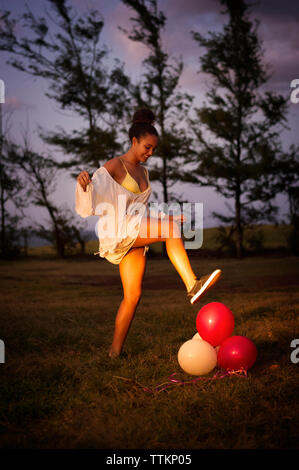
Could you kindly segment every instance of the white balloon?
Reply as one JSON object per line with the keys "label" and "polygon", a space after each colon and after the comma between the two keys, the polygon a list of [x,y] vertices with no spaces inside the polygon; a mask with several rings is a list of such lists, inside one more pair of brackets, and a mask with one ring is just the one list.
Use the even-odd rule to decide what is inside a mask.
{"label": "white balloon", "polygon": [[[201,339],[202,341],[202,337],[199,335],[198,331],[192,338],[192,340]],[[216,346],[215,349],[216,353],[218,353],[219,349],[220,349],[220,345]]]}
{"label": "white balloon", "polygon": [[202,341],[201,335],[200,337],[199,333],[197,333],[191,338],[194,339],[201,339]]}
{"label": "white balloon", "polygon": [[213,370],[217,364],[217,354],[213,346],[207,342],[203,340],[199,341],[191,339],[185,342],[180,348],[178,352],[178,361],[181,368],[187,373],[193,375],[203,375],[207,374]]}

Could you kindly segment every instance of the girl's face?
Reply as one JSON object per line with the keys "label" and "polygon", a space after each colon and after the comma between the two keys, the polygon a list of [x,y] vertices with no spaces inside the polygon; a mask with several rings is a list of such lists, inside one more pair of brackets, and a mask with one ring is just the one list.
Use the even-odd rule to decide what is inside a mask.
{"label": "girl's face", "polygon": [[136,156],[140,162],[141,163],[145,163],[149,157],[153,154],[156,149],[158,142],[158,138],[154,135],[150,134],[146,134],[145,136],[140,137],[139,142],[134,136],[132,142],[132,143],[135,153]]}

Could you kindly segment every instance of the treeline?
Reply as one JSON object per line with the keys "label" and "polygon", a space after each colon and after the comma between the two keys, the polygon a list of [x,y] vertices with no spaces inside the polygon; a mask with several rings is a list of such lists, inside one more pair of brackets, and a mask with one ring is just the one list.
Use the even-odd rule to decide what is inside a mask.
{"label": "treeline", "polygon": [[[171,189],[176,182],[190,183],[195,187],[211,186],[225,199],[233,202],[233,207],[228,206],[228,216],[218,212],[213,214],[220,224],[219,233],[224,245],[228,243],[239,258],[244,255],[244,228],[257,224],[278,221],[278,208],[274,202],[277,194],[285,194],[289,202],[288,222],[292,225],[290,247],[293,253],[298,255],[299,224],[298,207],[298,147],[291,145],[287,152],[283,147],[280,136],[288,121],[288,98],[273,92],[261,92],[262,87],[269,79],[258,34],[258,24],[252,17],[252,10],[245,1],[220,0],[219,6],[226,20],[222,32],[209,32],[205,38],[200,31],[190,31],[192,38],[204,52],[199,56],[198,70],[210,76],[210,86],[204,104],[199,108],[194,105],[194,98],[178,85],[184,69],[183,57],[171,57],[167,52],[162,39],[167,20],[165,14],[158,9],[157,0],[121,0],[133,13],[130,30],[117,26],[130,40],[143,44],[149,53],[143,62],[142,75],[134,81],[125,71],[125,64],[116,58],[108,65],[111,54],[101,38],[105,20],[99,10],[90,10],[83,14],[78,14],[68,0],[46,0],[45,16],[38,19],[26,5],[26,13],[15,19],[8,10],[0,12],[0,51],[8,57],[7,62],[18,71],[44,80],[47,86],[47,97],[58,105],[60,109],[69,111],[82,120],[82,127],[69,132],[62,128],[52,131],[38,127],[39,137],[53,149],[53,155],[37,153],[29,144],[29,136],[25,134],[23,145],[17,145],[8,138],[7,117],[0,103],[0,202],[1,224],[0,256],[4,259],[17,252],[21,236],[26,239],[29,233],[37,235],[55,246],[59,256],[64,257],[69,247],[79,243],[83,253],[85,248],[84,221],[74,221],[74,213],[63,204],[54,204],[52,196],[59,178],[68,172],[74,179],[82,168],[92,173],[106,160],[126,151],[128,144],[127,129],[134,111],[140,107],[150,107],[157,117],[156,125],[160,135],[158,150],[150,163],[150,180],[158,182],[162,195],[153,193],[160,202],[185,202],[180,194],[174,193]],[[43,207],[48,223],[25,224],[24,210],[30,205]],[[59,161],[53,156],[55,148],[63,152],[64,158]],[[22,33],[17,34],[16,24],[21,24]]]}

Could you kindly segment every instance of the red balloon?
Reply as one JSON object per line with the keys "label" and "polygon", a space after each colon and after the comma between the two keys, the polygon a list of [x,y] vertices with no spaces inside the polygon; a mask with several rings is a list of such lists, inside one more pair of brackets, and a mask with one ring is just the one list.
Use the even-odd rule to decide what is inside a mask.
{"label": "red balloon", "polygon": [[252,367],[256,360],[257,356],[257,350],[255,344],[251,340],[244,336],[233,336],[226,339],[221,345],[218,352],[217,357],[218,366],[223,369],[238,370],[242,368],[246,370]]}
{"label": "red balloon", "polygon": [[206,305],[200,309],[197,315],[196,322],[197,331],[201,337],[215,347],[219,345],[232,334],[234,327],[234,317],[230,309],[223,304],[218,302],[213,302]]}

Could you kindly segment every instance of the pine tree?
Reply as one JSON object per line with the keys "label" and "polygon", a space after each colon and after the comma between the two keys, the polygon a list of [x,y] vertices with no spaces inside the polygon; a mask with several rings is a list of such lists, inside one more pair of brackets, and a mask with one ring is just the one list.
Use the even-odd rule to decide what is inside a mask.
{"label": "pine tree", "polygon": [[299,255],[299,177],[299,147],[292,144],[288,151],[282,152],[276,162],[276,184],[275,186],[277,193],[285,194],[287,197],[289,207],[288,220],[291,226],[291,230],[289,238],[289,247],[292,253],[297,256]]}
{"label": "pine tree", "polygon": [[221,0],[221,4],[225,7],[223,14],[227,14],[229,19],[222,32],[209,32],[207,39],[199,33],[192,31],[193,39],[206,50],[200,58],[201,72],[209,74],[211,81],[207,95],[207,102],[200,108],[195,108],[195,117],[190,122],[196,137],[196,143],[200,145],[196,172],[201,185],[211,186],[226,199],[234,200],[234,206],[231,210],[231,215],[214,214],[222,223],[231,227],[230,234],[234,237],[233,241],[237,255],[241,257],[244,251],[243,242],[244,226],[269,219],[275,212],[273,201],[275,195],[274,178],[274,162],[280,146],[279,133],[286,118],[286,109],[287,98],[268,91],[262,94],[261,89],[270,77],[267,67],[263,62],[263,53],[258,34],[258,22],[250,19],[249,8],[244,0]]}
{"label": "pine tree", "polygon": [[10,154],[11,144],[8,140],[8,130],[10,125],[9,121],[12,116],[8,111],[8,108],[4,114],[4,104],[0,102],[0,254],[1,258],[9,258],[19,254],[19,246],[20,236],[19,227],[24,218],[24,214],[23,210],[28,203],[28,199],[25,188],[25,184],[21,177],[17,174],[15,166]]}
{"label": "pine tree", "polygon": [[58,205],[53,202],[52,196],[55,191],[57,177],[59,172],[51,155],[46,156],[35,152],[29,148],[28,141],[25,140],[23,147],[13,144],[10,145],[9,158],[13,165],[17,174],[24,175],[23,178],[26,182],[26,188],[27,200],[35,206],[44,208],[48,218],[41,220],[35,221],[31,233],[50,242],[55,247],[57,255],[62,258],[66,256],[66,249],[73,247],[78,241],[81,245],[81,253],[84,248],[84,236],[82,234],[84,227],[84,222],[74,224],[74,217],[72,212],[64,205]]}

